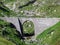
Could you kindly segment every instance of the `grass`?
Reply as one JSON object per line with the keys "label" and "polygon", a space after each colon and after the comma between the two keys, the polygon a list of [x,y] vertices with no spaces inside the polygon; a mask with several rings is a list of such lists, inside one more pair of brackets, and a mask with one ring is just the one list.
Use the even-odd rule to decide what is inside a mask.
{"label": "grass", "polygon": [[2,3],[0,3],[0,15],[1,17],[5,16],[9,16],[7,17],[12,16],[16,16],[16,13],[8,8],[9,7],[4,6],[4,4]]}
{"label": "grass", "polygon": [[60,5],[50,5],[52,6],[48,6],[44,8],[43,6],[41,10],[43,11],[39,11],[43,13],[45,12],[44,16],[45,15],[48,17],[60,17],[60,9],[59,11]]}
{"label": "grass", "polygon": [[37,36],[37,40],[39,40],[41,42],[40,45],[46,45],[44,44],[53,45],[60,45],[59,40],[60,42],[60,22],[58,22],[58,23],[51,27],[47,29],[43,32]]}
{"label": "grass", "polygon": [[[17,16],[18,17],[19,16],[19,17],[35,17],[36,18],[37,17],[37,18],[40,18],[40,17],[58,17],[59,18],[60,17],[60,9],[59,8],[60,8],[60,5],[57,4],[59,2],[59,0],[38,0],[36,1],[38,4],[35,5],[35,4],[30,4],[31,5],[25,6],[26,7],[20,8],[20,9],[17,7],[22,6],[29,2],[29,0],[19,0],[20,2],[16,3],[17,1],[16,0],[8,0],[8,1],[7,0],[3,1],[3,2],[5,5],[9,5],[9,6],[5,6],[8,7],[9,9],[6,10],[9,10],[10,12],[6,12],[6,11],[0,10],[0,16],[5,16],[6,15],[6,16]],[[32,16],[26,16],[30,14],[25,14],[25,12],[24,11],[32,11],[32,12],[35,12],[35,14],[32,14]],[[16,7],[15,7],[15,9],[13,9],[13,6],[15,4]],[[38,12],[40,12],[40,14],[39,15],[37,15]],[[20,12],[23,11],[23,13]],[[8,2],[10,2],[8,3]],[[17,11],[19,11],[17,12]],[[45,2],[45,3],[44,3]],[[5,9],[6,9],[6,8]],[[11,9],[12,9],[12,10]],[[10,10],[11,10],[11,11]]]}
{"label": "grass", "polygon": [[4,38],[0,36],[0,45],[17,45],[13,43],[12,42],[7,40]]}
{"label": "grass", "polygon": [[32,22],[28,20],[23,23],[23,27],[24,33],[28,33],[29,34],[34,32],[34,26],[33,22]]}
{"label": "grass", "polygon": [[[15,26],[10,23],[6,22],[2,20],[0,20],[0,37],[4,37],[3,38],[8,40],[15,44],[16,45],[26,45],[25,42],[21,41],[21,37],[19,32],[16,30]],[[7,44],[9,43],[7,42],[6,42]]]}

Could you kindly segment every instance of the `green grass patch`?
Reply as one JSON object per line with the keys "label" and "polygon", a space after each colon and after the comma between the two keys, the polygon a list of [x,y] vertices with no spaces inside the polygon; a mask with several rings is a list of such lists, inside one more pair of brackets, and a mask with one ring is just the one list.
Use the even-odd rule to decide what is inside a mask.
{"label": "green grass patch", "polygon": [[[16,27],[12,24],[2,20],[0,20],[0,36],[10,41],[16,45],[25,45],[25,42],[21,41],[20,33],[16,30]],[[8,45],[8,42],[6,42],[7,44]]]}
{"label": "green grass patch", "polygon": [[44,45],[42,44],[46,45],[44,44],[53,45],[57,45],[59,43],[60,45],[59,40],[60,42],[60,22],[58,22],[58,23],[51,27],[45,30],[45,31],[38,35],[36,39],[40,40],[40,42],[41,40],[40,45]]}
{"label": "green grass patch", "polygon": [[0,45],[17,45],[13,43],[14,42],[9,41],[4,38],[0,36]]}
{"label": "green grass patch", "polygon": [[34,25],[32,21],[27,20],[27,22],[26,20],[23,24],[23,27],[24,33],[28,33],[29,34],[34,32]]}

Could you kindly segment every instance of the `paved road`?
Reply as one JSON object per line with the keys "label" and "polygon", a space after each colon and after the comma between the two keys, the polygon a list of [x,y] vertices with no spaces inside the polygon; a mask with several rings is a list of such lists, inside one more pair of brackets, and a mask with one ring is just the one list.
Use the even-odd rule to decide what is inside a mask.
{"label": "paved road", "polygon": [[[0,17],[0,19],[2,19],[15,25],[16,28],[19,32],[20,30],[19,23],[17,18],[15,17]],[[21,32],[20,31],[20,33],[21,33]]]}
{"label": "paved road", "polygon": [[35,37],[39,34],[43,32],[44,30],[57,23],[60,19],[52,18],[20,18],[20,19],[22,23],[22,25],[24,21],[29,20],[33,22],[35,27]]}
{"label": "paved road", "polygon": [[[43,32],[44,30],[57,23],[60,19],[56,18],[20,18],[21,23],[23,24],[24,21],[29,20],[33,22],[35,27],[35,36],[33,37],[35,37],[39,34]],[[17,30],[20,31],[19,23],[17,18],[15,17],[16,18],[12,17],[9,17],[11,18],[4,17],[6,18],[2,18],[2,19],[12,23],[16,26]]]}

